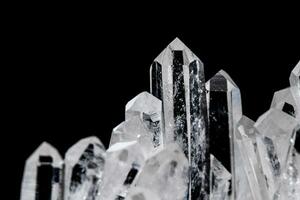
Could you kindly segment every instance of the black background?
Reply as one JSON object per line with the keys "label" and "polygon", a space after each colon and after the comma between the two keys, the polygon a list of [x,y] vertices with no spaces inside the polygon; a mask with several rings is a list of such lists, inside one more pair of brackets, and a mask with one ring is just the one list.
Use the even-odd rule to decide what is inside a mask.
{"label": "black background", "polygon": [[5,114],[2,146],[7,145],[2,162],[8,168],[9,184],[13,198],[18,199],[25,160],[38,146],[43,141],[47,141],[56,147],[63,155],[69,147],[82,138],[92,135],[98,136],[104,144],[108,146],[111,130],[124,120],[124,108],[126,103],[141,91],[149,91],[149,67],[153,59],[177,36],[204,62],[206,81],[222,68],[228,73],[241,89],[244,114],[255,120],[269,108],[274,92],[289,86],[289,74],[300,58],[299,13],[291,7],[286,9],[278,4],[276,9],[269,5],[244,5],[239,8],[232,6],[230,11],[221,5],[220,9],[191,6],[173,8],[169,7],[159,9],[158,4],[154,4],[150,9],[146,9],[149,5],[137,9],[130,5],[128,9],[119,5],[118,10],[114,5],[110,7],[98,6],[92,10],[68,6],[61,9],[45,9],[49,7],[25,9],[19,8],[22,12],[15,11],[7,15],[8,35],[4,40],[8,43],[4,56],[8,62],[4,63],[5,69],[3,76],[3,93]]}

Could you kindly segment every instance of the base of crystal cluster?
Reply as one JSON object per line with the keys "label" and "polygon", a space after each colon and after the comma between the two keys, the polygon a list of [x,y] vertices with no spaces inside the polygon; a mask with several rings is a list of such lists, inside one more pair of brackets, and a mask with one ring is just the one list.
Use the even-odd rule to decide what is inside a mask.
{"label": "base of crystal cluster", "polygon": [[203,63],[177,37],[155,60],[151,66],[151,94],[144,91],[127,103],[125,110],[125,120],[113,129],[109,146],[107,151],[97,137],[89,137],[81,140],[69,149],[63,159],[55,148],[45,142],[27,159],[24,173],[21,192],[21,200],[177,200],[300,200],[300,61],[290,75],[290,87],[275,92],[270,109],[255,122],[245,116],[242,111],[241,95],[238,87],[226,72],[221,70],[205,83]]}

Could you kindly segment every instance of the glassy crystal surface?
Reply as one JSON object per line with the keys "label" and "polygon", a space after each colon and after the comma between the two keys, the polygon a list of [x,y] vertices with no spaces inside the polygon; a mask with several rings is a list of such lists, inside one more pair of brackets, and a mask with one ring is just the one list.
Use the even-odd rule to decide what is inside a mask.
{"label": "glassy crystal surface", "polygon": [[211,192],[210,196],[210,200],[229,200],[230,198],[230,189],[231,175],[221,163],[211,154],[210,157],[211,166],[210,175],[210,180],[211,186],[210,190]]}
{"label": "glassy crystal surface", "polygon": [[161,100],[160,100],[151,94],[147,92],[142,92],[126,104],[126,110],[125,115],[126,121],[137,116],[141,119],[144,125],[151,136],[152,137],[153,147],[157,147],[163,144],[163,138],[161,128],[161,123],[162,105]]}
{"label": "glassy crystal surface", "polygon": [[298,63],[292,71],[290,77],[290,85],[293,87],[294,86],[298,87],[299,91],[300,89],[300,60]]}
{"label": "glassy crystal surface", "polygon": [[62,173],[63,161],[60,155],[57,150],[48,143],[45,142],[40,145],[32,155],[27,159],[24,172],[22,184],[21,195],[21,200],[43,200],[47,199],[54,200],[62,200],[62,179],[63,181]]}
{"label": "glassy crystal surface", "polygon": [[189,170],[189,166],[188,161],[181,149],[177,144],[169,144],[163,149],[159,151],[148,159],[147,160],[144,167],[143,167],[136,183],[138,187],[147,189],[151,191],[155,196],[159,196],[161,200],[182,200],[186,198],[188,190],[188,184],[189,180],[188,176]]}
{"label": "glassy crystal surface", "polygon": [[236,153],[234,147],[236,146],[235,141],[235,128],[238,122],[242,116],[242,111],[241,98],[239,89],[229,76],[225,71],[221,70],[206,83],[206,87],[208,91],[207,97],[208,101],[209,124],[210,142],[210,151],[224,166],[232,175],[232,183],[230,195],[234,200],[235,190],[235,173],[234,164],[236,156],[235,155]]}
{"label": "glassy crystal surface", "polygon": [[98,194],[98,192],[102,179],[105,161],[105,148],[99,139],[95,137],[89,137],[81,140],[70,148],[67,152],[65,156],[64,185],[64,194],[65,200],[95,200]]}
{"label": "glassy crystal surface", "polygon": [[57,150],[47,143],[43,143],[26,161],[21,192],[21,200],[300,200],[300,87],[299,83],[300,61],[290,74],[290,87],[274,93],[270,110],[265,113],[255,122],[242,115],[242,110],[240,90],[227,73],[221,70],[205,84],[203,64],[177,37],[162,52],[154,61],[150,69],[151,94],[147,92],[140,93],[126,104],[125,121],[113,129],[108,151],[96,137],[89,137],[81,140],[68,150],[63,161]]}
{"label": "glassy crystal surface", "polygon": [[203,63],[177,38],[169,44],[154,61],[150,68],[151,93],[158,98],[162,100],[163,114],[162,118],[164,137],[164,144],[175,142],[179,144],[189,161],[191,168],[191,178],[189,192],[189,199],[209,199],[209,157],[208,146],[207,115],[205,85]]}
{"label": "glassy crystal surface", "polygon": [[270,197],[273,197],[276,191],[279,186],[280,180],[281,175],[285,172],[285,170],[288,165],[289,155],[291,154],[292,148],[294,145],[293,143],[295,135],[295,130],[299,123],[296,118],[280,110],[276,109],[271,109],[260,117],[255,124],[255,127],[260,135],[257,138],[257,145],[261,163],[261,165],[268,187],[268,192]]}
{"label": "glassy crystal surface", "polygon": [[111,146],[107,151],[102,183],[101,183],[99,200],[110,200],[123,199],[126,197],[128,190],[131,186],[135,185],[136,178],[138,174],[141,170],[144,164],[145,159],[145,155],[139,143],[135,141],[131,142],[125,142],[117,143]]}

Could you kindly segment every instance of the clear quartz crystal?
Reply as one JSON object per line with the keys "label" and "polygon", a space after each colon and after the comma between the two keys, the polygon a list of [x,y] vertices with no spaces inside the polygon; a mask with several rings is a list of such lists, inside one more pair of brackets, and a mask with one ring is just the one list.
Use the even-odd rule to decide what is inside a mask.
{"label": "clear quartz crystal", "polygon": [[255,122],[243,115],[240,90],[227,73],[222,70],[205,83],[203,63],[176,37],[152,63],[150,70],[150,85],[151,94],[147,92],[140,93],[126,104],[125,113],[125,121],[113,129],[109,146],[107,152],[99,139],[93,136],[80,140],[66,152],[64,162],[57,150],[46,142],[42,143],[26,162],[21,189],[21,200],[210,200],[300,200],[300,61],[290,73],[290,87],[275,92],[270,109]]}
{"label": "clear quartz crystal", "polygon": [[230,191],[229,186],[230,188],[231,175],[221,163],[211,154],[210,157],[211,166],[210,175],[210,183],[211,181],[210,190],[211,192],[210,196],[210,200],[229,200],[230,198],[229,193]]}
{"label": "clear quartz crystal", "polygon": [[37,149],[27,160],[26,163],[23,177],[21,193],[21,200],[42,200],[46,199],[53,200],[61,200],[63,191],[62,190],[62,179],[63,181],[62,173],[63,161],[60,155],[57,150],[48,143],[44,142]]}
{"label": "clear quartz crystal", "polygon": [[294,146],[291,146],[291,150],[292,149],[287,161],[287,166],[284,170],[280,178],[280,181],[279,186],[276,193],[275,194],[273,199],[278,200],[298,200],[300,197],[300,151],[299,150],[300,146],[296,143],[300,143],[299,138],[300,140],[300,123],[299,126],[294,129],[293,134],[294,138],[291,141]]}
{"label": "clear quartz crystal", "polygon": [[232,80],[228,74],[225,71],[221,70],[209,80],[206,84],[206,88],[208,91],[207,97],[209,118],[210,148],[210,152],[217,158],[232,175],[231,188],[230,196],[234,199],[236,195],[236,184],[235,179],[237,176],[234,163],[239,161],[234,160],[237,158],[238,151],[236,143],[235,128],[238,122],[242,116],[242,109],[240,91],[236,84]]}
{"label": "clear quartz crystal", "polygon": [[264,200],[269,198],[267,191],[267,186],[260,166],[260,162],[258,157],[256,139],[257,133],[254,127],[254,121],[245,116],[243,116],[236,126],[236,144],[237,152],[235,166],[236,174],[238,178],[236,178],[237,186],[237,199],[244,199],[244,198],[256,200]]}
{"label": "clear quartz crystal", "polygon": [[179,144],[189,161],[191,168],[189,194],[188,198],[194,200],[202,199],[205,200],[209,199],[209,161],[208,142],[207,119],[206,96],[203,63],[177,38],[168,45],[154,61],[150,68],[151,93],[158,98],[162,100],[163,113],[162,118],[162,127],[164,134],[164,145],[175,142]]}
{"label": "clear quartz crystal", "polygon": [[95,137],[89,137],[81,140],[70,148],[67,152],[65,156],[65,171],[64,194],[65,200],[95,200],[98,194],[98,190],[102,180],[103,173],[105,161],[105,148],[99,139]]}
{"label": "clear quartz crystal", "polygon": [[164,149],[160,150],[150,157],[147,160],[144,167],[143,167],[136,183],[137,187],[138,187],[150,190],[154,195],[159,196],[161,200],[182,200],[186,197],[187,193],[188,185],[189,179],[188,181],[189,166],[188,161],[181,149],[177,144],[173,143],[174,144],[168,144]]}
{"label": "clear quartz crystal", "polygon": [[126,104],[126,110],[125,115],[126,121],[132,119],[130,118],[140,117],[145,127],[149,133],[148,134],[153,139],[151,139],[154,147],[157,147],[163,144],[163,138],[161,128],[161,121],[162,105],[161,100],[160,100],[151,94],[147,92],[142,92],[135,97]]}
{"label": "clear quartz crystal", "polygon": [[299,122],[296,118],[280,110],[276,109],[271,109],[261,116],[254,125],[259,134],[256,139],[257,139],[257,144],[261,165],[268,187],[268,193],[270,197],[273,197],[279,186],[281,176],[285,171],[288,164],[289,157],[292,150],[294,136],[294,132]]}
{"label": "clear quartz crystal", "polygon": [[290,88],[283,89],[274,93],[273,99],[271,104],[271,108],[275,108],[281,110],[286,113],[291,115],[299,119],[300,121],[300,91],[298,91],[298,88],[294,87],[288,87]]}
{"label": "clear quartz crystal", "polygon": [[141,170],[144,164],[145,159],[145,155],[139,143],[135,141],[130,142],[123,142],[117,143],[111,146],[107,151],[107,152],[103,175],[103,180],[100,187],[100,195],[98,200],[110,200],[123,199],[126,197],[128,190],[131,186],[135,185],[136,178]]}

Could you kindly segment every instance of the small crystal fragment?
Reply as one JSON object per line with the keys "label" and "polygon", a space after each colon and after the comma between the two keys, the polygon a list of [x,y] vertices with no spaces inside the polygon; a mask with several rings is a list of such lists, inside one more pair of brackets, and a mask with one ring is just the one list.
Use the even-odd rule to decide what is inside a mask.
{"label": "small crystal fragment", "polygon": [[133,185],[135,185],[136,178],[144,164],[145,159],[145,155],[139,143],[135,141],[130,142],[125,142],[117,143],[111,146],[107,151],[106,159],[103,176],[103,180],[101,186],[99,200],[108,200],[123,199],[126,197],[128,190]]}
{"label": "small crystal fragment", "polygon": [[283,111],[284,112],[299,119],[300,121],[300,92],[296,90],[298,89],[295,87],[291,87],[275,92],[273,98],[271,106],[271,108],[276,108]]}
{"label": "small crystal fragment", "polygon": [[114,128],[111,135],[110,146],[114,145],[115,143],[124,142],[137,141],[141,146],[147,154],[149,154],[153,152],[155,146],[153,142],[154,136],[153,132],[150,132],[150,131],[143,123],[140,117],[138,116],[132,116],[131,118],[126,121],[122,122],[121,124]]}
{"label": "small crystal fragment", "polygon": [[65,200],[95,200],[98,194],[98,190],[102,179],[105,161],[105,148],[99,139],[95,137],[89,137],[81,140],[70,148],[67,152],[65,156],[65,173],[64,192]]}
{"label": "small crystal fragment", "polygon": [[129,120],[134,117],[139,116],[142,121],[146,127],[148,132],[152,135],[152,139],[154,147],[158,147],[158,146],[163,144],[163,137],[161,131],[161,121],[162,105],[161,100],[160,100],[151,94],[147,92],[142,92],[126,104],[126,110],[125,115],[126,121]]}
{"label": "small crystal fragment", "polygon": [[173,143],[168,145],[163,149],[158,151],[152,156],[148,159],[143,167],[136,183],[137,187],[148,189],[162,200],[182,200],[187,197],[188,186],[189,178],[188,174],[189,172],[189,166],[188,161],[181,149],[178,145]]}
{"label": "small crystal fragment", "polygon": [[63,192],[62,189],[62,179],[63,181],[62,173],[63,161],[58,151],[48,143],[45,142],[40,145],[32,155],[27,159],[24,172],[22,184],[21,195],[21,200],[42,200],[46,199],[57,200],[61,200]]}

